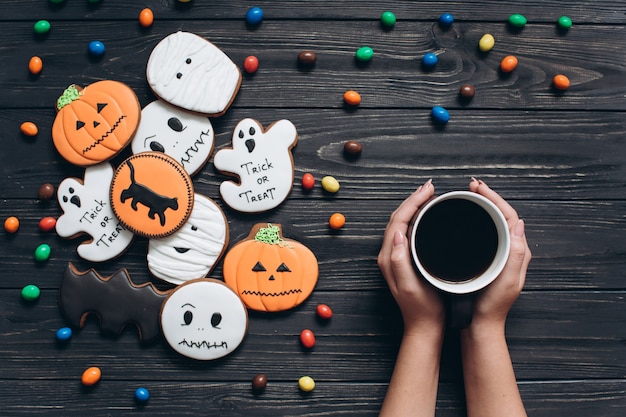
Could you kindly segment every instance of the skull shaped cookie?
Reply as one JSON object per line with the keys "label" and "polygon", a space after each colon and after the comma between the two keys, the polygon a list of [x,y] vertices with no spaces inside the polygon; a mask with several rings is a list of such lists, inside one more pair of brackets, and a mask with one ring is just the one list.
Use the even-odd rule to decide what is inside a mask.
{"label": "skull shaped cookie", "polygon": [[219,150],[215,155],[214,164],[217,169],[227,174],[238,176],[239,182],[226,181],[220,185],[220,193],[225,203],[235,210],[242,212],[262,212],[273,209],[282,203],[290,193],[293,184],[294,166],[291,150],[297,143],[297,134],[296,127],[289,120],[280,120],[272,124],[265,131],[259,122],[253,119],[244,119],[237,124],[232,137],[232,148]]}

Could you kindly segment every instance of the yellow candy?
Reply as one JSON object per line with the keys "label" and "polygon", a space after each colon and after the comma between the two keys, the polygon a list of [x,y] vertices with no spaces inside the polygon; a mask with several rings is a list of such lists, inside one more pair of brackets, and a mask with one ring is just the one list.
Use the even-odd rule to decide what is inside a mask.
{"label": "yellow candy", "polygon": [[322,188],[326,191],[330,193],[335,193],[340,190],[340,185],[339,183],[334,177],[330,176],[326,176],[322,178],[321,182]]}
{"label": "yellow candy", "polygon": [[479,47],[480,51],[484,52],[488,52],[489,51],[493,48],[495,44],[495,40],[492,34],[486,34],[481,37],[481,38],[479,42]]}
{"label": "yellow candy", "polygon": [[298,381],[299,388],[303,391],[308,392],[312,391],[315,387],[315,383],[313,379],[309,376],[302,376]]}

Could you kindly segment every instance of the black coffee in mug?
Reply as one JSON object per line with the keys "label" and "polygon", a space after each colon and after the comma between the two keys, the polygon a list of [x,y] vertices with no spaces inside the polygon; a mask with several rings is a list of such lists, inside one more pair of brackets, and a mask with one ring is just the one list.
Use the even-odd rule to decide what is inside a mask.
{"label": "black coffee in mug", "polygon": [[499,244],[498,230],[490,214],[478,204],[467,199],[459,198],[441,200],[429,208],[423,215],[415,232],[414,239],[415,250],[421,264],[429,274],[442,280],[454,283],[469,281],[483,274],[490,266],[494,260]]}

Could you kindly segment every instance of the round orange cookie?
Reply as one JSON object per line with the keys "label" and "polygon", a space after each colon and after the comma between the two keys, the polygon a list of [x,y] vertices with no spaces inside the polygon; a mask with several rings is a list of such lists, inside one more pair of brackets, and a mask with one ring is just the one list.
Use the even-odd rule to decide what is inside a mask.
{"label": "round orange cookie", "polygon": [[91,84],[84,88],[73,85],[67,88],[63,94],[57,101],[57,114],[53,123],[52,136],[54,144],[59,153],[69,162],[81,166],[90,166],[107,160],[113,157],[129,144],[138,126],[141,114],[141,108],[137,97],[132,89],[126,85],[117,81],[105,80]]}
{"label": "round orange cookie", "polygon": [[280,225],[258,224],[252,228],[248,237],[234,246],[227,254],[224,260],[223,272],[225,283],[236,292],[249,309],[261,311],[274,312],[290,309],[302,303],[313,291],[318,278],[318,262],[313,252],[301,243],[294,240],[283,238]]}
{"label": "round orange cookie", "polygon": [[136,234],[151,238],[165,237],[175,232],[187,221],[193,208],[194,194],[191,178],[181,165],[172,158],[162,153],[156,152],[144,152],[129,157],[119,166],[114,175],[111,185],[110,194],[111,204],[116,215],[125,226]]}

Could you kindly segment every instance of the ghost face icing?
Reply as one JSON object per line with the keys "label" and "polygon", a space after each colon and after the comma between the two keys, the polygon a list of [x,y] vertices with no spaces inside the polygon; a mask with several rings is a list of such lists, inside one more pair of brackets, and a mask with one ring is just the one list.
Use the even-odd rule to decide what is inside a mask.
{"label": "ghost face icing", "polygon": [[109,200],[109,188],[113,177],[114,171],[110,163],[106,162],[85,168],[84,181],[73,178],[67,178],[60,183],[57,194],[58,201],[63,213],[57,220],[56,227],[57,234],[63,237],[71,238],[81,234],[91,235],[91,239],[77,246],[77,254],[83,259],[94,262],[103,262],[114,258],[121,254],[132,242],[134,237],[133,233],[124,227],[114,213]]}
{"label": "ghost face icing", "polygon": [[214,159],[214,165],[218,170],[236,175],[241,182],[225,181],[220,186],[220,192],[224,202],[234,209],[243,212],[262,212],[275,208],[285,200],[290,192],[293,184],[294,166],[291,151],[297,141],[297,134],[296,127],[289,120],[280,120],[274,123],[265,131],[260,123],[253,119],[244,119],[238,123],[233,133],[232,140],[232,149],[222,149],[217,152]]}
{"label": "ghost face icing", "polygon": [[188,282],[176,288],[164,302],[161,311],[160,319],[162,332],[167,342],[174,350],[183,355],[198,360],[211,360],[223,357],[234,351],[242,342],[247,331],[247,311],[244,305],[237,295],[228,287],[220,281],[212,279],[201,279]]}
{"label": "ghost face icing", "polygon": [[189,174],[193,175],[201,169],[209,158],[212,152],[214,144],[214,132],[210,121],[208,117],[186,111],[158,100],[143,107],[141,121],[131,144],[132,151],[134,154],[146,151],[153,151],[162,152],[178,161]]}
{"label": "ghost face icing", "polygon": [[205,277],[213,268],[221,256],[228,243],[228,225],[221,209],[213,200],[199,194],[195,194],[193,210],[187,222],[176,232],[164,238],[156,239],[150,239],[147,258],[149,270],[154,276],[177,285],[189,280]]}
{"label": "ghost face icing", "polygon": [[237,65],[228,58],[220,49],[200,36],[186,32],[176,32],[163,39],[153,50],[148,60],[146,73],[148,82],[153,91],[162,99],[174,105],[189,110],[215,116],[223,114],[230,105],[238,91],[241,83],[241,73]]}

